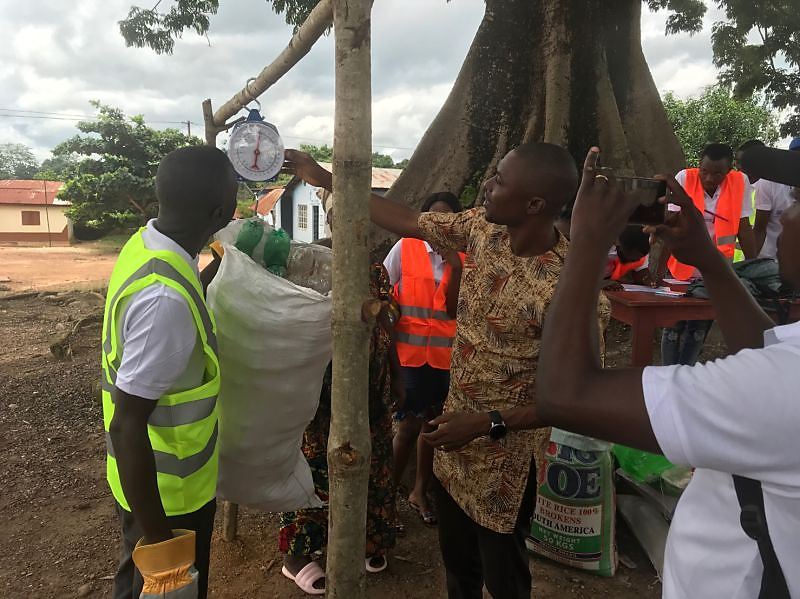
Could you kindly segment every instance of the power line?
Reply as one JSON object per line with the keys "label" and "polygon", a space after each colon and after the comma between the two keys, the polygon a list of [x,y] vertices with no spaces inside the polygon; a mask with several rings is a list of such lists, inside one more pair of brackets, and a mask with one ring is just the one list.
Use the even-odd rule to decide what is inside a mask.
{"label": "power line", "polygon": [[[0,108],[0,117],[13,118],[23,118],[38,119],[59,120],[72,121],[79,120],[98,121],[97,115],[74,114],[28,110],[20,109]],[[157,124],[171,124],[186,125],[188,121],[156,120],[150,120],[146,119],[146,122]],[[198,125],[200,124],[189,120],[191,124]],[[16,114],[7,114],[9,113],[18,113]]]}
{"label": "power line", "polygon": [[[98,118],[92,115],[75,114],[17,109],[4,108],[0,108],[0,118],[38,119],[68,121],[72,122],[82,120],[97,122]],[[329,145],[330,141],[321,139],[301,136],[281,134],[286,139],[292,139],[300,141]],[[149,120],[146,119],[146,123],[159,124],[164,124],[185,125],[189,124],[201,127],[202,125],[193,121]],[[402,150],[413,151],[415,148],[399,146],[391,144],[373,144],[373,148],[385,150]],[[20,114],[7,114],[12,112]]]}
{"label": "power line", "polygon": [[4,108],[0,108],[0,111],[8,112],[27,113],[43,115],[51,115],[67,117],[84,117],[88,115],[66,113],[52,112],[29,110],[24,109]]}

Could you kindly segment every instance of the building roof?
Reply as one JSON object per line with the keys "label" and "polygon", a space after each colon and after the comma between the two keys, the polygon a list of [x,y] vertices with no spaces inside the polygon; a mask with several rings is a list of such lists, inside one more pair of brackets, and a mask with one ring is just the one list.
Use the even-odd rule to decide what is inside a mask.
{"label": "building roof", "polygon": [[260,197],[256,209],[256,213],[259,215],[264,216],[270,213],[273,208],[284,192],[285,190],[282,186],[269,191]]}
{"label": "building roof", "polygon": [[[402,169],[372,167],[372,178],[371,189],[379,189],[388,190],[399,177],[402,172]],[[321,166],[327,170],[332,172],[332,163],[320,163]]]}
{"label": "building roof", "polygon": [[0,204],[33,205],[58,205],[67,206],[71,203],[56,198],[58,193],[64,185],[62,182],[37,180],[0,180]]}

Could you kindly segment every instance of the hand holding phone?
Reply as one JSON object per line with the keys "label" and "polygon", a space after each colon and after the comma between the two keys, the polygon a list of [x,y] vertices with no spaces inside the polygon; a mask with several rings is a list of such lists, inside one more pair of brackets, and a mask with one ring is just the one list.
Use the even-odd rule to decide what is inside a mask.
{"label": "hand holding phone", "polygon": [[664,223],[667,215],[667,205],[658,201],[660,197],[665,197],[667,190],[666,182],[654,178],[632,177],[617,177],[618,184],[622,187],[625,192],[635,192],[640,201],[638,205],[627,221],[631,224],[646,225],[656,225]]}

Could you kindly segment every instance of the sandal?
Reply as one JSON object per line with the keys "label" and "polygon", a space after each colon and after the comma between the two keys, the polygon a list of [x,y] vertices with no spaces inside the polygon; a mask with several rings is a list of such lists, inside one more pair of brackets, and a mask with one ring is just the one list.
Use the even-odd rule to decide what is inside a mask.
{"label": "sandal", "polygon": [[294,582],[301,590],[310,595],[325,595],[325,588],[320,589],[313,586],[318,581],[325,578],[325,573],[321,566],[316,561],[312,561],[302,568],[296,575],[292,575],[290,571],[284,565],[281,571],[284,576]]}
{"label": "sandal", "polygon": [[438,522],[435,512],[429,509],[423,509],[414,501],[409,498],[408,501],[409,505],[418,513],[425,524],[429,526],[436,526]]}
{"label": "sandal", "polygon": [[[379,556],[374,556],[370,558],[365,558],[365,563],[366,571],[370,573],[378,573],[384,571],[387,567],[388,564],[385,555],[381,555]],[[371,559],[380,559],[381,561],[379,566],[375,566],[371,565]]]}

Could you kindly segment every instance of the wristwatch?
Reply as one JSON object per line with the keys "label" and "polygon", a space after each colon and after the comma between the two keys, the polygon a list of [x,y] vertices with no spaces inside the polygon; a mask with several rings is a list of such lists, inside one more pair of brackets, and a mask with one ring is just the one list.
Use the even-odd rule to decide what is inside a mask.
{"label": "wristwatch", "polygon": [[507,426],[498,410],[493,410],[488,413],[491,421],[491,426],[489,432],[489,437],[493,440],[499,440],[505,437],[507,433]]}

